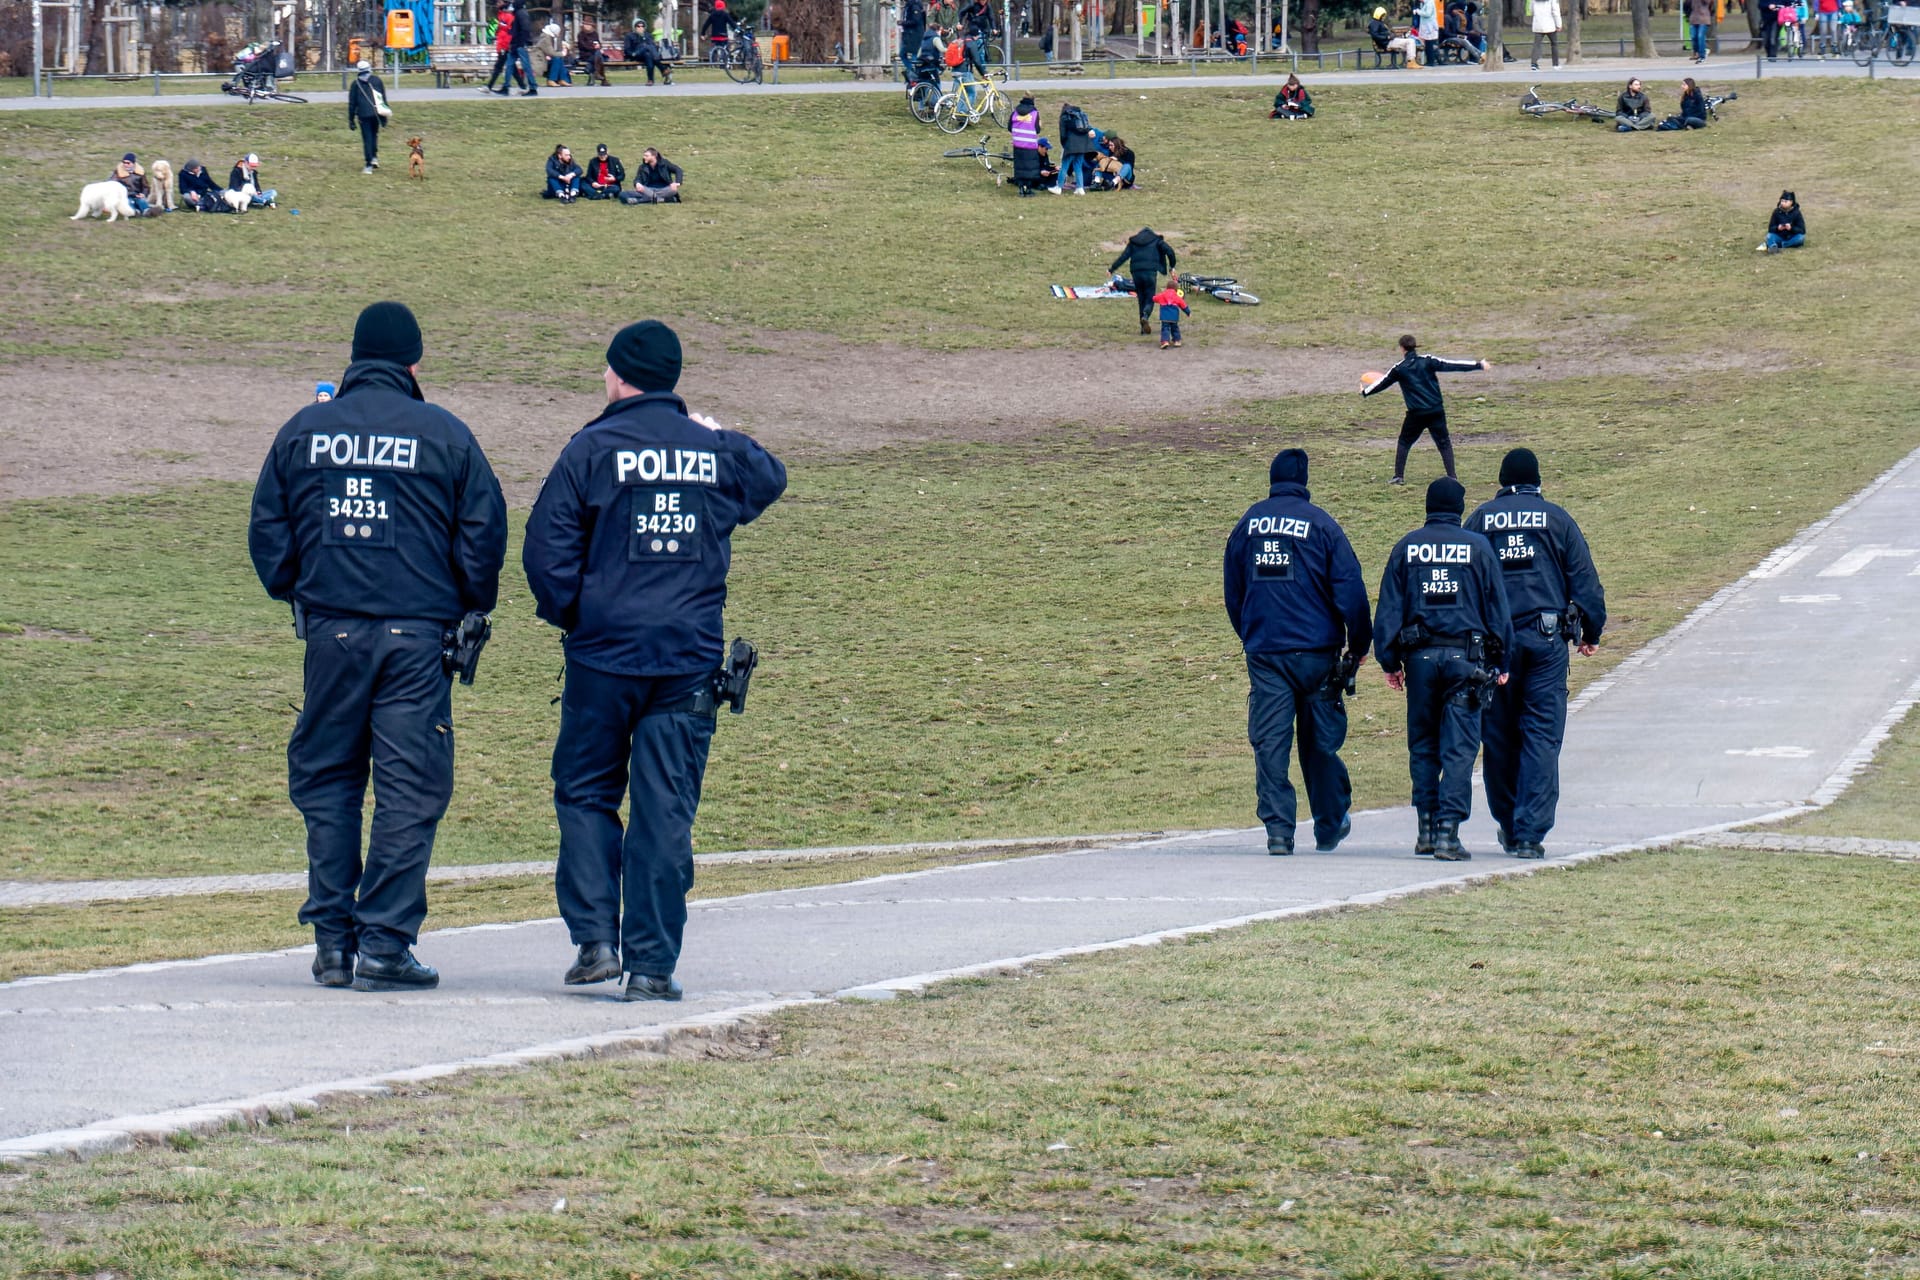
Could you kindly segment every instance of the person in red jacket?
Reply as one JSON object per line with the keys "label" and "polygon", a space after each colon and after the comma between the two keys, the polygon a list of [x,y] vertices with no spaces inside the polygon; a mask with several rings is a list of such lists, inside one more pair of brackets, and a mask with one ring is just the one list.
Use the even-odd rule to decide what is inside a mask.
{"label": "person in red jacket", "polygon": [[[509,0],[501,0],[498,6],[496,31],[494,39],[496,58],[484,92],[497,92],[504,95],[510,92],[514,77],[510,56],[513,20],[513,10]],[[499,90],[494,90],[495,81],[502,77],[504,71],[504,82]]]}
{"label": "person in red jacket", "polygon": [[1166,287],[1152,297],[1152,302],[1158,306],[1161,325],[1161,349],[1181,346],[1180,320],[1183,315],[1190,315],[1190,310],[1175,281],[1170,279]]}

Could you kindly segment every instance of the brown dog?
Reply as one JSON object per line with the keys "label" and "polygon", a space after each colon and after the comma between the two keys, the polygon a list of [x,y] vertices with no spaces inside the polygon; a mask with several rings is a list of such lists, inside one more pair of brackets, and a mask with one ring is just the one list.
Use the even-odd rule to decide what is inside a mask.
{"label": "brown dog", "polygon": [[168,161],[161,159],[154,162],[148,174],[151,187],[152,204],[170,213],[176,209],[175,199],[176,192],[174,174]]}
{"label": "brown dog", "polygon": [[421,138],[416,136],[407,140],[410,149],[409,164],[409,170],[410,178],[421,180],[426,178],[423,144]]}

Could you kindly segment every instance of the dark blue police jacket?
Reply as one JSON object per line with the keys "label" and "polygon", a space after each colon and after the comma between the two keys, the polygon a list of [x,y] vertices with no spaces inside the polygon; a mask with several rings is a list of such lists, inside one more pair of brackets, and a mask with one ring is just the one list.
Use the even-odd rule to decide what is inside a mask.
{"label": "dark blue police jacket", "polygon": [[1504,671],[1513,646],[1511,619],[1501,573],[1495,566],[1494,549],[1481,534],[1462,528],[1451,514],[1430,514],[1425,524],[1402,538],[1392,551],[1382,577],[1374,623],[1377,660],[1389,675],[1400,670],[1410,649],[1403,648],[1399,633],[1415,621],[1423,624],[1438,642],[1464,646],[1469,635],[1476,632],[1497,643],[1501,659],[1495,662],[1489,653],[1485,666],[1497,672]]}
{"label": "dark blue police jacket", "polygon": [[540,617],[565,631],[568,659],[607,673],[637,676],[685,675],[714,670],[724,658],[723,614],[733,529],[756,518],[785,491],[784,465],[747,435],[707,427],[689,417],[684,402],[672,393],[654,392],[618,400],[572,437],[545,481],[527,522],[523,562]]}
{"label": "dark blue police jacket", "polygon": [[249,549],[257,574],[271,597],[297,602],[316,615],[423,618],[451,622],[470,611],[491,612],[496,602],[506,540],[506,514],[500,487],[480,447],[465,424],[444,409],[425,403],[415,380],[405,366],[370,360],[348,366],[335,400],[305,406],[280,429],[258,479],[250,516]]}
{"label": "dark blue police jacket", "polygon": [[1357,659],[1365,656],[1373,639],[1367,595],[1359,563],[1343,530],[1332,517],[1309,501],[1309,489],[1294,482],[1273,483],[1269,498],[1248,508],[1228,540],[1224,556],[1224,594],[1227,613],[1247,652],[1257,653],[1344,648]]}
{"label": "dark blue police jacket", "polygon": [[1473,511],[1465,526],[1485,536],[1494,548],[1500,564],[1514,623],[1527,623],[1543,612],[1565,613],[1570,602],[1578,606],[1582,619],[1580,643],[1598,643],[1606,618],[1604,593],[1583,534],[1571,516],[1562,508],[1544,499],[1537,485],[1503,487],[1495,498]]}

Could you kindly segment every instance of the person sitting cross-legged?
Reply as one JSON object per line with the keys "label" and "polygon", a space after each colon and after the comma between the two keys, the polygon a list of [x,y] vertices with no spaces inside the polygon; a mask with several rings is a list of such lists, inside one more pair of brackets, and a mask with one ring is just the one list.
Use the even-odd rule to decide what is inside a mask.
{"label": "person sitting cross-legged", "polygon": [[621,197],[622,201],[629,204],[650,203],[679,203],[684,174],[680,167],[664,157],[652,146],[643,150],[642,163],[636,171],[634,189]]}
{"label": "person sitting cross-legged", "polygon": [[565,203],[573,203],[580,194],[584,172],[574,159],[570,150],[565,144],[560,144],[546,162],[545,174],[546,180],[544,196]]}
{"label": "person sitting cross-legged", "polygon": [[1310,95],[1296,75],[1291,74],[1276,95],[1270,115],[1271,119],[1307,119],[1313,117],[1315,110]]}
{"label": "person sitting cross-legged", "polygon": [[589,199],[611,199],[618,198],[625,182],[626,172],[620,160],[610,154],[608,146],[603,143],[597,146],[594,158],[589,161],[586,167],[582,192]]}

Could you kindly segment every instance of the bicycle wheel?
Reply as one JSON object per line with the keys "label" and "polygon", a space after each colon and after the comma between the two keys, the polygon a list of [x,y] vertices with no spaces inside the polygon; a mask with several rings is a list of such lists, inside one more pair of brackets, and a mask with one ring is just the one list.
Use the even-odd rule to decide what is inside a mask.
{"label": "bicycle wheel", "polygon": [[990,66],[1002,63],[1004,58],[1004,49],[995,42],[989,41],[985,47],[984,55],[986,63]]}
{"label": "bicycle wheel", "polygon": [[910,110],[914,117],[923,124],[932,123],[934,119],[934,111],[939,96],[936,88],[931,82],[921,81],[911,86],[907,92],[907,98]]}
{"label": "bicycle wheel", "polygon": [[1894,66],[1905,67],[1914,60],[1917,42],[1915,28],[1900,27],[1890,30],[1887,42],[1887,58]]}
{"label": "bicycle wheel", "polygon": [[984,149],[979,147],[952,148],[943,152],[943,158],[978,158],[984,155]]}
{"label": "bicycle wheel", "polygon": [[940,97],[934,108],[933,123],[942,133],[957,134],[967,129],[970,123],[970,116],[960,104],[956,95],[951,92]]}
{"label": "bicycle wheel", "polygon": [[1008,94],[995,85],[988,90],[984,104],[986,112],[1000,129],[1005,130],[1010,128],[1012,104]]}
{"label": "bicycle wheel", "polygon": [[263,95],[272,101],[297,104],[306,104],[307,98],[276,91]]}
{"label": "bicycle wheel", "polygon": [[1255,295],[1242,289],[1236,287],[1211,290],[1213,296],[1224,302],[1241,305],[1259,305],[1260,299]]}
{"label": "bicycle wheel", "polygon": [[1858,36],[1852,50],[1853,59],[1857,65],[1864,67],[1869,65],[1877,53],[1878,40],[1874,33],[1868,32]]}
{"label": "bicycle wheel", "polygon": [[724,68],[729,79],[736,83],[747,83],[754,77],[747,50],[736,48],[729,53],[724,62]]}

